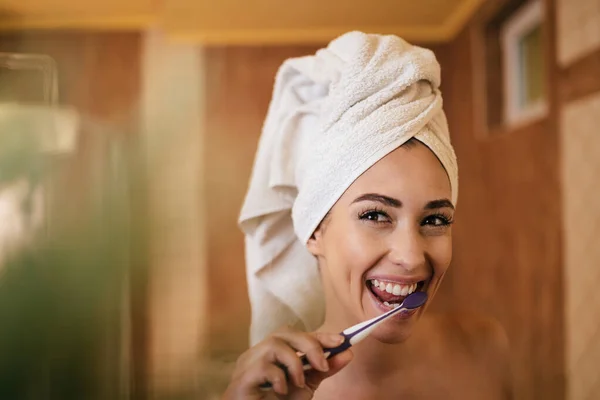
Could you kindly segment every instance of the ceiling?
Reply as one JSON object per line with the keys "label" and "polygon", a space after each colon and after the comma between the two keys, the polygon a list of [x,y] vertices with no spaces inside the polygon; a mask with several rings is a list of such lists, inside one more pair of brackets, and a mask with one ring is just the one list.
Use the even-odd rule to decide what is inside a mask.
{"label": "ceiling", "polygon": [[0,0],[0,29],[6,30],[25,29],[62,29],[66,28],[111,30],[132,29],[146,29],[157,26],[162,28],[175,38],[185,39],[207,44],[253,44],[325,42],[342,33],[351,30],[359,30],[381,33],[393,33],[415,42],[439,42],[452,39],[460,30],[484,0],[238,0],[15,0]]}

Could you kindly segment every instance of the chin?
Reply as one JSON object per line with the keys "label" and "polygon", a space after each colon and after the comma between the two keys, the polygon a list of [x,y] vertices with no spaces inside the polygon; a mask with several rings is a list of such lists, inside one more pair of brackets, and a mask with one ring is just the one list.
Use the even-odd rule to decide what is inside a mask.
{"label": "chin", "polygon": [[412,329],[407,331],[399,332],[384,332],[378,331],[371,333],[371,337],[379,342],[386,344],[399,344],[404,342],[410,337]]}
{"label": "chin", "polygon": [[418,322],[423,310],[418,310],[410,315],[406,315],[398,316],[392,317],[375,330],[371,335],[375,340],[385,344],[399,344],[404,342],[409,339],[414,329],[414,325]]}

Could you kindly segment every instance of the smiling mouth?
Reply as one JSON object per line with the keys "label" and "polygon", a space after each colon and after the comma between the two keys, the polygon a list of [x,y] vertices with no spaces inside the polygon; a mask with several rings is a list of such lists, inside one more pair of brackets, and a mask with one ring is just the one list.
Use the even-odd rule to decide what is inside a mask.
{"label": "smiling mouth", "polygon": [[421,281],[413,284],[398,284],[400,283],[382,281],[375,279],[367,280],[366,285],[373,295],[375,299],[388,308],[396,308],[401,304],[408,295],[423,289],[425,281]]}

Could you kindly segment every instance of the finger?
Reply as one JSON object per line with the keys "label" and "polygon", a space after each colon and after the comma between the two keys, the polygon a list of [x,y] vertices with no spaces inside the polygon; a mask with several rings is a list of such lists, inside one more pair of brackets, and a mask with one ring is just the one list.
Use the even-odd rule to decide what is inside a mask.
{"label": "finger", "polygon": [[353,358],[353,351],[349,349],[337,355],[332,357],[328,360],[329,362],[330,370],[325,374],[327,378],[328,377],[333,375],[337,373],[344,368],[351,362]]}
{"label": "finger", "polygon": [[314,395],[315,394],[313,389],[308,386],[305,386],[304,388],[296,390],[289,395],[290,396],[284,397],[288,400],[309,400],[313,399]]}
{"label": "finger", "polygon": [[321,343],[322,347],[329,348],[339,346],[344,341],[344,337],[339,334],[334,334],[322,332],[316,332],[312,335]]}
{"label": "finger", "polygon": [[[315,335],[289,330],[284,330],[275,334],[275,336],[286,342],[295,349],[305,354],[312,367],[321,371],[326,371],[330,368],[323,353],[323,347],[333,345],[334,346],[340,344],[343,339],[333,339],[330,334],[323,334]],[[332,335],[335,336],[341,337],[338,335]]]}
{"label": "finger", "polygon": [[312,390],[316,390],[319,385],[323,380],[336,374],[339,372],[351,362],[353,358],[353,352],[349,349],[332,357],[328,360],[329,366],[329,370],[325,372],[315,371],[317,370],[310,371],[306,373],[306,386]]}
{"label": "finger", "polygon": [[288,393],[288,387],[285,373],[281,368],[271,363],[266,362],[261,366],[256,368],[246,375],[246,380],[243,385],[249,389],[248,392],[253,394],[261,393],[265,390],[260,386],[269,383],[273,391],[278,394],[285,395]]}
{"label": "finger", "polygon": [[344,339],[341,335],[320,332],[309,335],[315,338],[318,344],[313,344],[313,349],[305,352],[308,359],[314,368],[317,364],[321,367],[316,369],[324,372],[328,371],[330,367],[325,354],[323,348],[332,348],[341,344]]}
{"label": "finger", "polygon": [[301,388],[305,386],[305,377],[302,363],[295,350],[289,345],[281,339],[274,339],[268,348],[267,360],[285,369],[293,384]]}

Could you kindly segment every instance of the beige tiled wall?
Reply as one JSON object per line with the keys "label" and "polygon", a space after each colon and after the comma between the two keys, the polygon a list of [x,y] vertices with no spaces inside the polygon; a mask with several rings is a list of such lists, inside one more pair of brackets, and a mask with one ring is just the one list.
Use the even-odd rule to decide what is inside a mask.
{"label": "beige tiled wall", "polygon": [[[567,399],[572,400],[600,399],[600,291],[596,290],[600,283],[600,92],[564,105],[561,111],[561,147],[564,242],[565,312],[565,353],[567,380]],[[600,0],[557,0],[557,61],[561,67],[566,67],[600,47]]]}
{"label": "beige tiled wall", "polygon": [[558,33],[557,40],[557,50],[559,63],[564,66],[577,59],[587,54],[592,50],[600,46],[600,0],[557,0],[557,29]]}
{"label": "beige tiled wall", "polygon": [[199,46],[169,43],[158,31],[151,31],[144,35],[142,104],[141,108],[143,131],[148,151],[148,188],[150,245],[149,356],[150,384],[156,395],[171,398],[196,390],[206,324],[206,258],[203,211],[203,165],[201,157],[203,152],[203,53]]}
{"label": "beige tiled wall", "polygon": [[600,292],[598,288],[600,284],[600,91],[599,93],[570,103],[563,108],[561,126],[564,238],[566,329],[566,363],[568,400],[587,400],[600,399]]}

